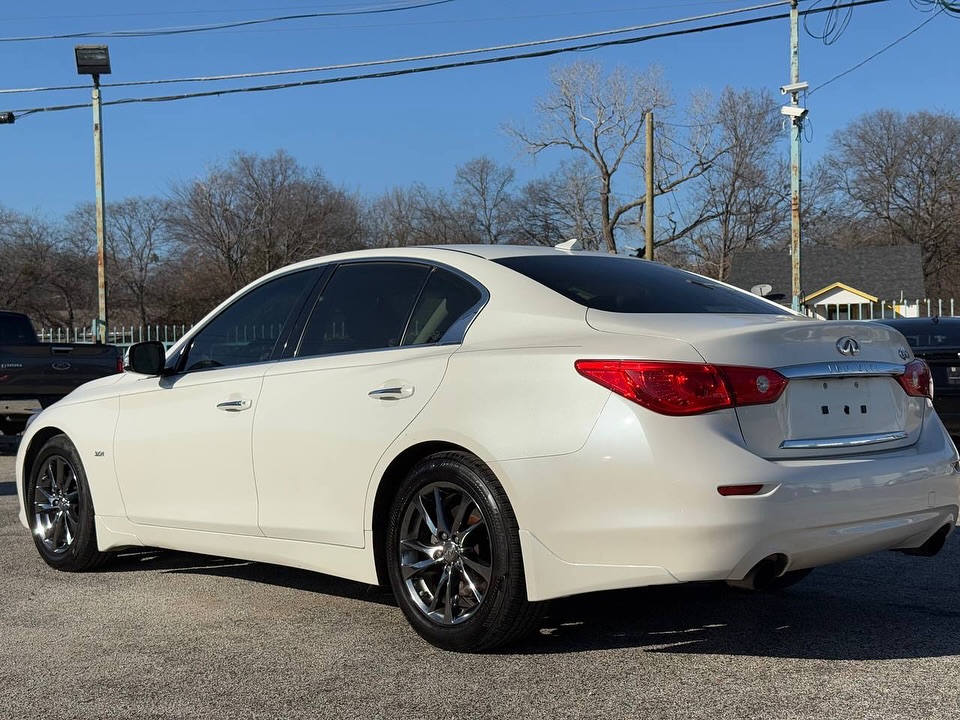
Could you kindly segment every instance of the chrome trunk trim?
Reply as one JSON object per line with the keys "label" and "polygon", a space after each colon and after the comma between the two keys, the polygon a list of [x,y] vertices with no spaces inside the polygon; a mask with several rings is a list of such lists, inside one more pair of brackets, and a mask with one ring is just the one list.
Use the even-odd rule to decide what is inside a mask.
{"label": "chrome trunk trim", "polygon": [[838,361],[832,362],[800,365],[775,368],[775,370],[788,379],[806,379],[860,376],[898,376],[903,374],[906,366],[894,363],[867,361]]}
{"label": "chrome trunk trim", "polygon": [[825,438],[819,438],[788,440],[783,441],[780,445],[779,449],[794,450],[831,449],[867,446],[902,440],[908,438],[908,433],[904,431],[894,431],[881,433]]}

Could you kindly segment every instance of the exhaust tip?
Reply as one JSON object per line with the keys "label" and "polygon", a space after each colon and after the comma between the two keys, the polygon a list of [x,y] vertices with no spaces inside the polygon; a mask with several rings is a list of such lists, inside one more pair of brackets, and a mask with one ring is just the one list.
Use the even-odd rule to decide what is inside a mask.
{"label": "exhaust tip", "polygon": [[740,580],[726,580],[729,586],[737,589],[760,592],[775,589],[778,579],[783,575],[788,563],[788,556],[781,554],[773,554],[761,560]]}
{"label": "exhaust tip", "polygon": [[952,528],[950,524],[946,524],[940,528],[926,541],[920,546],[916,548],[910,548],[901,550],[902,553],[913,556],[932,557],[938,554],[944,546]]}

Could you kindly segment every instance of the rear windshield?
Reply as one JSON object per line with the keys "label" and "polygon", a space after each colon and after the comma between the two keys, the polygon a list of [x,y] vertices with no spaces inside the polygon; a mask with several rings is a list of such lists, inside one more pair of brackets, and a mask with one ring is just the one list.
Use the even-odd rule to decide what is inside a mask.
{"label": "rear windshield", "polygon": [[620,256],[574,255],[523,256],[500,259],[496,261],[589,308],[617,313],[716,313],[789,314],[786,309],[781,309],[766,302],[703,277],[644,260]]}
{"label": "rear windshield", "polygon": [[26,316],[5,313],[0,315],[0,344],[8,344],[12,345],[21,344],[34,344],[38,341],[32,325]]}
{"label": "rear windshield", "polygon": [[947,322],[935,323],[931,321],[909,322],[898,323],[889,321],[885,323],[896,329],[903,334],[911,347],[919,349],[952,349],[960,347],[960,324]]}

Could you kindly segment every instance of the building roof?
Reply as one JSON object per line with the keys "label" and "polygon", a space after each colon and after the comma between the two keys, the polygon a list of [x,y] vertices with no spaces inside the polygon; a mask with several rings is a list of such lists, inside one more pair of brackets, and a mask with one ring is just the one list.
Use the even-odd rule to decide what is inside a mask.
{"label": "building roof", "polygon": [[[926,297],[920,248],[916,246],[862,246],[854,248],[804,248],[801,257],[801,281],[803,294],[809,298],[838,283],[882,300],[914,300]],[[788,300],[792,297],[791,264],[789,251],[759,251],[739,253],[733,257],[727,283],[748,290],[759,284],[768,284],[773,287],[768,296],[781,296]]]}

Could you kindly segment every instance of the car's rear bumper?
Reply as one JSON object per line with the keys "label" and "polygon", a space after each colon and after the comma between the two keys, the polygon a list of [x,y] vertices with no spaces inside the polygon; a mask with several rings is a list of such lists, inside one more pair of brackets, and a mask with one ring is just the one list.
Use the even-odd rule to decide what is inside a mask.
{"label": "car's rear bumper", "polygon": [[[936,416],[928,415],[918,442],[909,448],[859,456],[771,462],[744,449],[734,414],[722,412],[664,423],[641,423],[643,410],[612,396],[584,447],[569,455],[504,462],[498,468],[519,519],[529,598],[542,599],[595,590],[699,580],[741,579],[760,561],[774,554],[786,558],[786,570],[812,567],[882,550],[918,547],[943,527],[952,528],[957,521],[960,489],[956,449]],[[721,497],[718,485],[763,483],[762,491],[754,496]]]}

